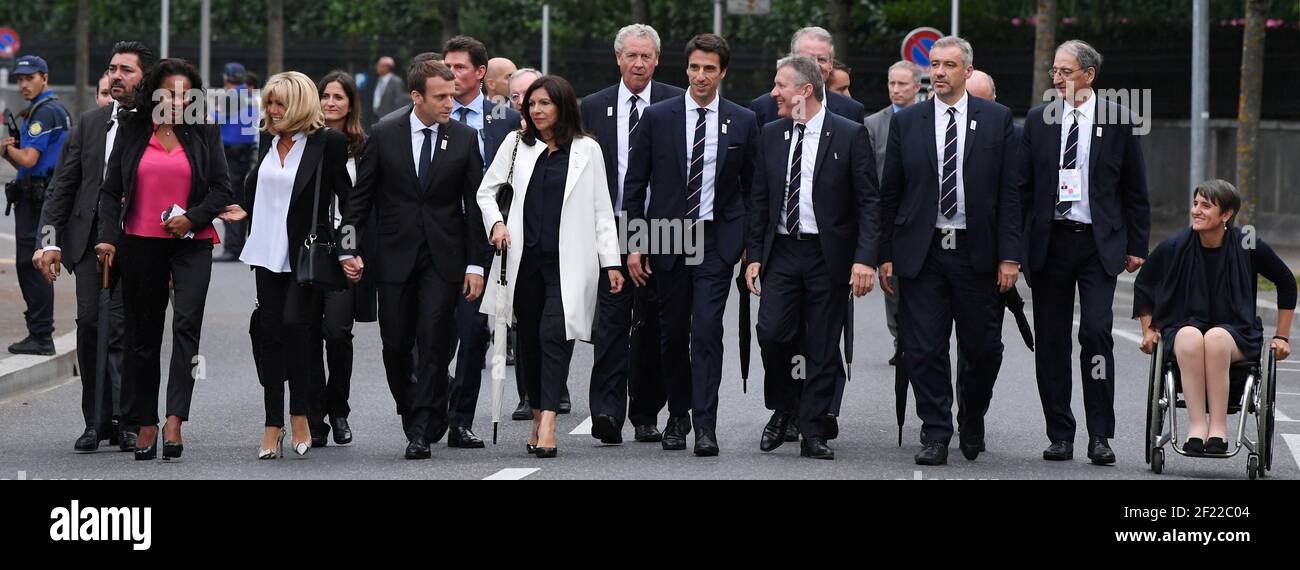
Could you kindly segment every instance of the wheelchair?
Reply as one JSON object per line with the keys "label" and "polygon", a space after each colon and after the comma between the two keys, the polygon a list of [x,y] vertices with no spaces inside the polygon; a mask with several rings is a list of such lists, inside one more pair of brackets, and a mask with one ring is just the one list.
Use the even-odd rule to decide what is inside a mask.
{"label": "wheelchair", "polygon": [[[1276,385],[1276,362],[1274,352],[1266,342],[1263,347],[1263,362],[1244,361],[1231,364],[1229,378],[1228,415],[1238,415],[1235,441],[1226,453],[1201,453],[1192,455],[1183,450],[1177,423],[1177,408],[1185,408],[1179,371],[1171,346],[1160,338],[1152,352],[1148,389],[1148,402],[1146,418],[1146,461],[1154,473],[1159,474],[1164,471],[1166,446],[1185,457],[1228,459],[1234,457],[1244,449],[1248,450],[1247,473],[1250,479],[1263,478],[1270,469],[1274,453]],[[1248,415],[1254,418],[1254,432],[1247,434]]]}

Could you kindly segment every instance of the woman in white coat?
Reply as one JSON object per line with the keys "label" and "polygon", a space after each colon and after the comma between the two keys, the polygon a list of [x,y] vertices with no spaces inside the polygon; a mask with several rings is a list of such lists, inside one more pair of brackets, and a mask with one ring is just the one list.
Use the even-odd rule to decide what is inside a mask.
{"label": "woman in white coat", "polygon": [[[496,258],[482,304],[483,313],[495,314],[502,293],[518,324],[517,371],[523,378],[534,418],[527,450],[539,457],[556,457],[555,417],[568,375],[574,340],[590,340],[597,299],[599,271],[607,270],[613,293],[623,287],[615,221],[609,196],[600,144],[582,132],[577,96],[568,81],[556,76],[542,76],[532,84],[524,95],[525,128],[504,140],[477,193],[484,224],[494,246],[507,252],[507,286],[503,292],[495,279],[500,273],[500,255]],[[508,182],[515,191],[505,222],[496,199],[500,187]]]}

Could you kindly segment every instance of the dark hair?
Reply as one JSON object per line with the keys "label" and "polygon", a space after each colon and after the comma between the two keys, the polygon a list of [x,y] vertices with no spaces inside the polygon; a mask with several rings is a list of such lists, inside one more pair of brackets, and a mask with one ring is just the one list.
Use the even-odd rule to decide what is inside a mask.
{"label": "dark hair", "polygon": [[112,55],[116,55],[124,53],[135,54],[139,61],[139,66],[144,73],[147,73],[153,66],[155,62],[155,55],[153,51],[142,42],[125,40],[117,42],[113,47]]}
{"label": "dark hair", "polygon": [[359,157],[365,145],[366,135],[361,126],[361,103],[356,84],[351,75],[343,71],[336,70],[329,73],[322,78],[318,85],[318,90],[322,99],[325,95],[325,87],[331,83],[338,83],[349,100],[348,113],[344,121],[343,133],[349,139],[349,154],[354,157]]}
{"label": "dark hair", "polygon": [[1229,182],[1219,179],[1213,179],[1202,182],[1196,186],[1193,195],[1201,197],[1220,208],[1222,212],[1232,211],[1235,219],[1235,214],[1239,213],[1241,205],[1241,198],[1237,189]]}
{"label": "dark hair", "polygon": [[408,77],[415,67],[421,63],[428,61],[437,61],[441,62],[443,58],[442,54],[437,52],[423,52],[413,57],[409,66],[408,67]]}
{"label": "dark hair", "polygon": [[833,59],[833,70],[843,71],[847,74],[851,74],[851,70],[848,66],[838,59]]}
{"label": "dark hair", "polygon": [[730,57],[731,53],[727,41],[720,36],[710,33],[698,34],[686,43],[685,53],[688,59],[693,52],[698,50],[703,52],[716,54],[719,56],[721,68],[724,71],[728,69]]}
{"label": "dark hair", "polygon": [[407,86],[409,90],[418,92],[424,95],[427,85],[427,79],[435,77],[439,77],[448,81],[455,81],[455,77],[451,70],[442,63],[437,61],[430,60],[413,65],[410,70],[407,80]]}
{"label": "dark hair", "polygon": [[577,95],[571,84],[563,78],[555,75],[544,75],[533,82],[525,93],[522,105],[523,113],[526,124],[523,134],[523,141],[531,146],[541,139],[541,133],[534,123],[529,110],[532,94],[539,89],[545,90],[558,110],[555,124],[552,129],[552,135],[559,146],[567,146],[577,137],[588,136],[583,128]]}
{"label": "dark hair", "polygon": [[[185,76],[191,84],[191,89],[203,91],[204,87],[202,78],[198,70],[188,61],[181,59],[165,59],[160,61],[148,71],[140,84],[137,88],[134,100],[137,104],[138,112],[130,114],[139,124],[150,124],[156,108],[161,102],[153,97],[153,94],[164,87],[163,83],[166,78],[177,75]],[[191,104],[205,105],[206,101],[201,97]],[[199,115],[206,117],[206,111]]]}
{"label": "dark hair", "polygon": [[443,45],[443,53],[462,52],[468,52],[471,60],[475,68],[483,67],[487,66],[489,59],[488,51],[484,43],[477,39],[469,36],[461,35],[450,39]]}

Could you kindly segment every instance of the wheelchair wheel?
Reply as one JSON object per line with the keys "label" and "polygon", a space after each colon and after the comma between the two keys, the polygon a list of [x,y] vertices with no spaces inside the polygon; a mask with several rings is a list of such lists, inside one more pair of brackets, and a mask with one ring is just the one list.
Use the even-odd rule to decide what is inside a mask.
{"label": "wheelchair wheel", "polygon": [[1274,454],[1274,439],[1275,427],[1274,422],[1276,394],[1276,360],[1272,350],[1268,348],[1264,366],[1261,371],[1261,379],[1258,391],[1258,400],[1259,404],[1256,408],[1256,420],[1258,428],[1258,446],[1261,465],[1259,473],[1262,477],[1267,470],[1271,470],[1271,461]]}
{"label": "wheelchair wheel", "polygon": [[1262,474],[1263,468],[1261,464],[1259,454],[1251,453],[1248,458],[1247,469],[1249,478],[1254,481],[1258,476]]}
{"label": "wheelchair wheel", "polygon": [[1163,459],[1163,454],[1156,446],[1163,432],[1163,426],[1164,414],[1159,402],[1163,394],[1164,387],[1163,378],[1163,369],[1164,355],[1163,347],[1158,341],[1152,352],[1148,388],[1148,403],[1146,419],[1146,436],[1145,457],[1146,463],[1151,464],[1153,472],[1160,473],[1155,464],[1156,457],[1155,452],[1160,451],[1160,455]]}
{"label": "wheelchair wheel", "polygon": [[1158,448],[1153,450],[1149,450],[1150,458],[1151,456],[1150,464],[1152,472],[1158,475],[1163,472],[1164,460],[1164,448]]}

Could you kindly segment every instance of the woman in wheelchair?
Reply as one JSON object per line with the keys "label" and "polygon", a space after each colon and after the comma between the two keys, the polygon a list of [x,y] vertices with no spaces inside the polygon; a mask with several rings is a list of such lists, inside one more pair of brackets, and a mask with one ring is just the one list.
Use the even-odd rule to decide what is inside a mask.
{"label": "woman in wheelchair", "polygon": [[1230,365],[1235,361],[1260,361],[1264,330],[1256,314],[1257,275],[1261,275],[1276,285],[1279,311],[1276,335],[1268,343],[1279,361],[1290,355],[1289,333],[1297,299],[1297,284],[1294,274],[1269,246],[1251,232],[1244,232],[1230,223],[1242,204],[1236,188],[1224,180],[1207,180],[1196,187],[1191,210],[1191,225],[1160,244],[1152,253],[1135,281],[1134,317],[1141,320],[1143,332],[1142,350],[1150,355],[1157,343],[1171,343],[1181,377],[1182,389],[1190,426],[1184,450],[1190,454],[1227,453],[1227,419]]}

